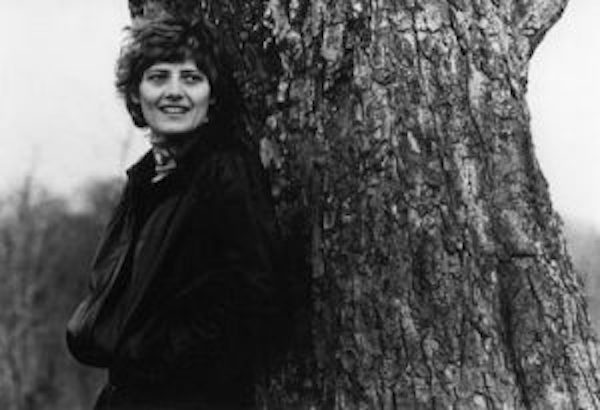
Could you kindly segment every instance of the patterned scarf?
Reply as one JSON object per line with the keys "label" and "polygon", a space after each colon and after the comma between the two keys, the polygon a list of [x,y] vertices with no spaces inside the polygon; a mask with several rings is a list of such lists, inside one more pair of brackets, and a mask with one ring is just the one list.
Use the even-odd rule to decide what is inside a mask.
{"label": "patterned scarf", "polygon": [[173,173],[182,157],[188,152],[197,136],[193,134],[186,138],[170,139],[163,136],[158,136],[153,133],[149,134],[149,140],[152,146],[152,149],[155,162],[155,175],[150,182],[154,183],[159,182],[172,173]]}

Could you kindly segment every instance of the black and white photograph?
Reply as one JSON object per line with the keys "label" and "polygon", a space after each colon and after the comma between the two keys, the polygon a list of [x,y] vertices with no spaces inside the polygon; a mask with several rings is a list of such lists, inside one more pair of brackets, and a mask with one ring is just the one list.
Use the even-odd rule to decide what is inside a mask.
{"label": "black and white photograph", "polygon": [[600,410],[600,149],[600,1],[591,0],[0,0],[0,410]]}

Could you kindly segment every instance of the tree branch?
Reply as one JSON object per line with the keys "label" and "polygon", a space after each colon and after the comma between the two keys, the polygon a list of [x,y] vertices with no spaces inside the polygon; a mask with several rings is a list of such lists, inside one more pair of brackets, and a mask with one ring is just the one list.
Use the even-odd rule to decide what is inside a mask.
{"label": "tree branch", "polygon": [[569,0],[515,0],[514,9],[515,21],[517,29],[521,35],[528,39],[529,46],[529,55],[531,56],[547,32],[556,22],[561,16]]}

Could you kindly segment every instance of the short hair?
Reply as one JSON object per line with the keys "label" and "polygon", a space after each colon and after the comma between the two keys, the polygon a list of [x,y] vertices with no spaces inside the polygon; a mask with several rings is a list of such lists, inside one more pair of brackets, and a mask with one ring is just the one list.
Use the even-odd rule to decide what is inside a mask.
{"label": "short hair", "polygon": [[215,26],[202,19],[186,20],[169,16],[164,16],[159,18],[149,19],[138,18],[126,29],[128,36],[122,47],[116,66],[116,87],[119,94],[125,101],[126,107],[135,125],[139,127],[147,126],[140,105],[133,96],[137,96],[144,71],[154,64],[160,62],[182,62],[189,59],[193,60],[199,69],[207,75],[211,88],[211,96],[214,100],[209,112],[211,122],[224,124],[236,117],[240,102],[239,94],[232,75],[231,68]]}

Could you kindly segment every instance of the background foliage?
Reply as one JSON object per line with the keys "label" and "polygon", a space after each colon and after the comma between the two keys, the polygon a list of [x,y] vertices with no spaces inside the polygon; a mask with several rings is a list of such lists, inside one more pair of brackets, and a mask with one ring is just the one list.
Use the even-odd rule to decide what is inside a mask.
{"label": "background foliage", "polygon": [[0,199],[0,311],[0,408],[9,410],[88,409],[101,381],[100,372],[84,368],[69,357],[64,341],[65,323],[77,303],[85,293],[89,266],[98,237],[118,195],[122,182],[117,180],[97,181],[86,187],[85,202],[78,210],[70,209],[67,199],[51,195],[36,186],[29,178],[18,191]]}

